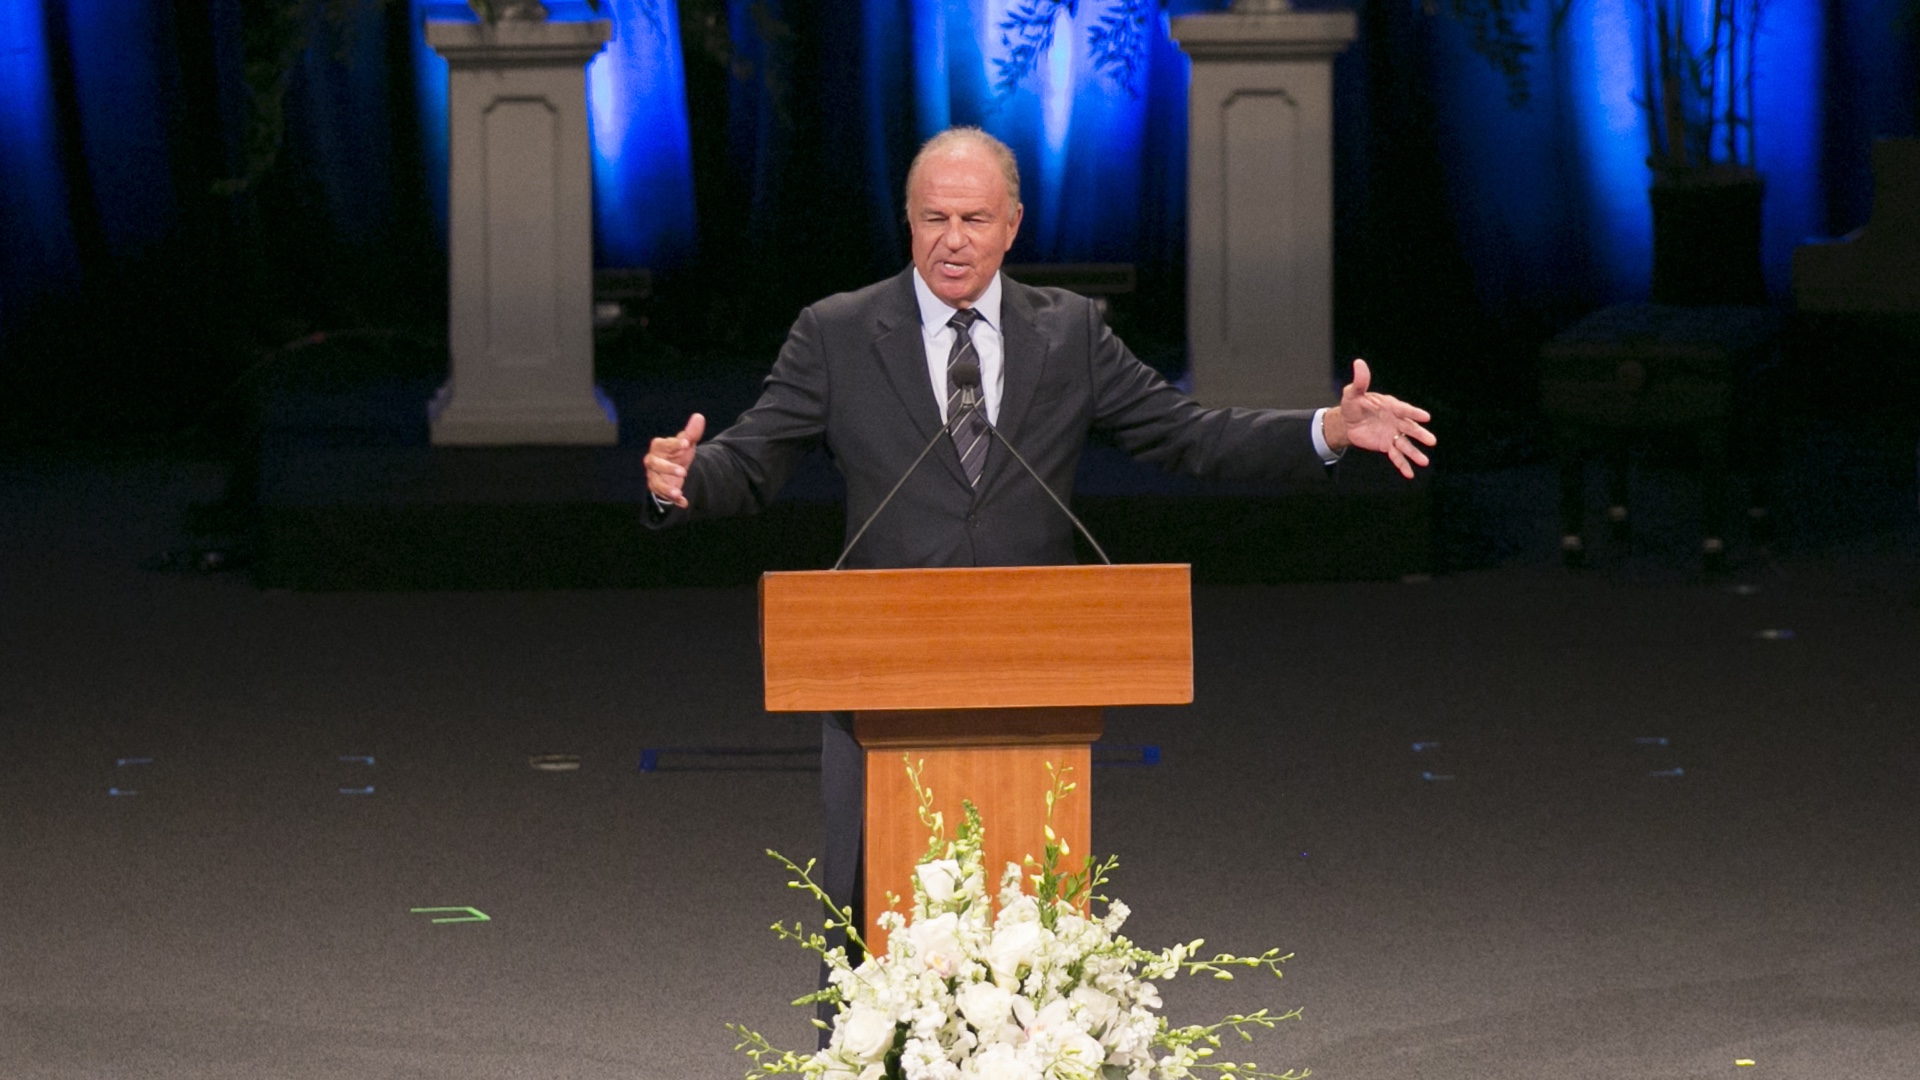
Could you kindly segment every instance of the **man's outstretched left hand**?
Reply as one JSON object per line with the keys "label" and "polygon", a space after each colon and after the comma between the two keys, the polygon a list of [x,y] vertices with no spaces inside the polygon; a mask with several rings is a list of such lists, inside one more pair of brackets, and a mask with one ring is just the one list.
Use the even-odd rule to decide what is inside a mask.
{"label": "man's outstretched left hand", "polygon": [[1385,454],[1403,476],[1413,478],[1415,466],[1425,467],[1430,463],[1421,446],[1433,447],[1438,439],[1422,425],[1432,420],[1427,411],[1388,395],[1370,392],[1370,370],[1364,360],[1356,359],[1353,365],[1353,380],[1343,391],[1339,406],[1324,413],[1322,434],[1329,448],[1337,452],[1350,446]]}

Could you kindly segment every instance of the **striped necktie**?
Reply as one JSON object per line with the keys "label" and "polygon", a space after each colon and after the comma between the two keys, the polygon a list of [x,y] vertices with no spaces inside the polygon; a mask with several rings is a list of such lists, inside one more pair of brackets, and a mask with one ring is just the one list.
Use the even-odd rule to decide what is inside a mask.
{"label": "striped necktie", "polygon": [[982,316],[975,310],[969,308],[957,310],[947,324],[955,330],[956,336],[948,361],[947,408],[951,436],[970,484],[977,486],[983,471],[988,447],[988,423],[985,411],[984,390],[978,407],[955,421],[962,408],[960,390],[953,376],[953,367],[963,359],[979,360],[970,335],[970,326]]}

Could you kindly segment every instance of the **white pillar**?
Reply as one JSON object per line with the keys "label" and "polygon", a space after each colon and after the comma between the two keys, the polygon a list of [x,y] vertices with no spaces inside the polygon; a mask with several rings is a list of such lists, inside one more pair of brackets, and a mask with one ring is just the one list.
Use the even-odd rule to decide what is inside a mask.
{"label": "white pillar", "polygon": [[428,406],[435,445],[615,444],[618,430],[612,406],[593,386],[592,289],[592,192],[584,68],[612,36],[611,22],[504,19],[496,23],[428,19],[425,38],[449,63],[450,172],[449,215],[451,376]]}
{"label": "white pillar", "polygon": [[1231,11],[1172,19],[1172,35],[1190,57],[1188,331],[1194,396],[1206,404],[1298,408],[1327,404],[1332,379],[1332,61],[1356,36],[1352,11],[1291,11],[1285,0],[1239,0]]}

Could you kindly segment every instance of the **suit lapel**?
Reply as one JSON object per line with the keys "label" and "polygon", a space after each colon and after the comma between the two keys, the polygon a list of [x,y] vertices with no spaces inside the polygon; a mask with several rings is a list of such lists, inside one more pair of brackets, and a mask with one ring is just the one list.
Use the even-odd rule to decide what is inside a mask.
{"label": "suit lapel", "polygon": [[[881,367],[894,389],[921,442],[929,441],[942,426],[931,382],[918,304],[909,274],[916,272],[910,265],[895,281],[896,285],[876,321],[874,348]],[[931,453],[963,487],[968,482],[950,438],[944,447],[936,446]]]}
{"label": "suit lapel", "polygon": [[[1003,277],[1002,312],[1002,358],[1003,388],[997,427],[1006,440],[1016,446],[1034,396],[1041,382],[1049,352],[1048,342],[1037,326],[1031,290]],[[1011,457],[1003,448],[989,459],[989,472],[993,474],[1009,464]],[[985,487],[987,478],[983,477],[981,487]]]}

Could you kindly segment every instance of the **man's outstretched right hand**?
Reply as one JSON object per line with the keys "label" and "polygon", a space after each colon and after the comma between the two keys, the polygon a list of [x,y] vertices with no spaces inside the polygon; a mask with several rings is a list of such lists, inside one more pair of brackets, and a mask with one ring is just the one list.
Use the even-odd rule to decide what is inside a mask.
{"label": "man's outstretched right hand", "polygon": [[690,416],[683,430],[673,437],[652,439],[645,463],[650,492],[659,500],[683,508],[689,507],[681,487],[695,456],[695,448],[704,434],[705,420],[703,414],[695,413]]}

